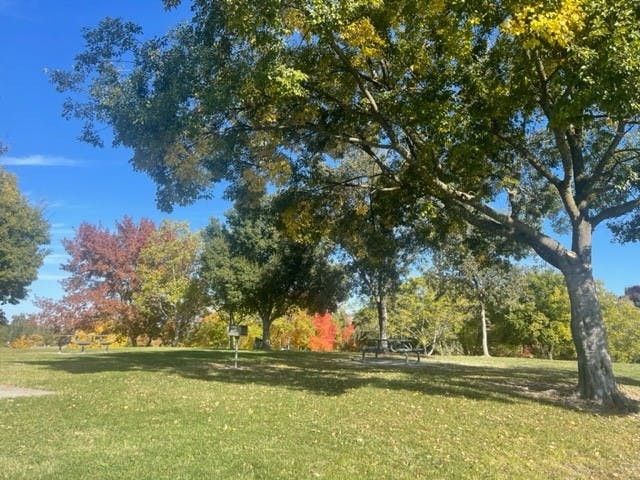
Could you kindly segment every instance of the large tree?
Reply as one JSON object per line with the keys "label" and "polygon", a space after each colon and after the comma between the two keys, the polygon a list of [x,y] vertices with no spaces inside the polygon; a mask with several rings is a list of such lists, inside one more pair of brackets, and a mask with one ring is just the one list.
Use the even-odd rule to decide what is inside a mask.
{"label": "large tree", "polygon": [[136,340],[139,335],[146,333],[145,318],[133,302],[134,293],[138,291],[140,287],[138,268],[141,253],[155,229],[153,222],[142,218],[138,225],[129,217],[125,217],[122,221],[116,222],[115,232],[104,227],[83,223],[77,228],[75,238],[63,240],[63,246],[71,258],[61,267],[71,275],[62,282],[66,294],[61,301],[67,312],[75,317],[75,321],[70,326],[74,328],[93,328],[97,323],[110,322],[117,330],[126,335],[132,345],[136,345]]}
{"label": "large tree", "polygon": [[340,218],[333,233],[346,256],[349,268],[356,277],[360,293],[372,300],[376,307],[378,323],[378,337],[384,347],[388,334],[389,303],[394,300],[402,278],[408,271],[413,258],[412,254],[415,249],[408,241],[389,212],[375,202],[375,196],[363,189],[352,204],[344,205],[340,213]]}
{"label": "large tree", "polygon": [[226,225],[221,226],[215,218],[203,233],[204,243],[201,276],[215,302],[228,312],[232,321],[237,318],[238,313],[256,314],[262,323],[264,347],[270,348],[270,327],[274,320],[299,307],[318,312],[336,309],[337,303],[346,297],[343,273],[340,268],[329,261],[326,251],[321,246],[292,240],[276,230],[276,219],[265,202],[250,212],[233,211],[228,213]]}
{"label": "large tree", "polygon": [[[27,296],[29,286],[37,277],[37,273],[47,253],[45,246],[49,241],[49,226],[44,217],[41,209],[30,204],[21,194],[18,188],[16,177],[0,168],[0,304],[16,304]],[[0,320],[5,317],[0,310]]]}
{"label": "large tree", "polygon": [[229,236],[229,229],[224,227],[216,218],[212,218],[209,224],[203,232],[203,249],[200,261],[200,273],[214,310],[225,313],[230,325],[241,323],[245,315],[249,313],[243,298],[242,283],[242,269],[235,263]]}
{"label": "large tree", "polygon": [[465,237],[454,235],[449,236],[447,243],[434,253],[432,258],[435,270],[441,281],[441,288],[464,298],[473,306],[477,313],[476,317],[479,321],[482,352],[484,356],[490,356],[488,333],[490,325],[489,310],[497,311],[506,309],[515,302],[517,293],[522,288],[521,275],[514,265],[496,249],[496,245],[485,241],[481,238],[477,238],[477,232],[470,233]]}
{"label": "large tree", "polygon": [[139,286],[133,293],[132,302],[140,311],[147,320],[149,327],[146,332],[150,341],[152,337],[161,333],[173,347],[185,340],[190,326],[206,304],[200,281],[197,275],[201,245],[200,235],[191,232],[186,223],[163,221],[159,228],[150,235],[145,245],[140,251],[136,271]]}
{"label": "large tree", "polygon": [[[139,28],[110,18],[86,34],[87,48],[71,72],[55,72],[54,79],[60,89],[74,91],[85,85],[90,96],[66,103],[66,113],[88,119],[84,138],[96,142],[96,121],[112,125],[116,142],[134,148],[134,167],[148,172],[159,184],[159,201],[165,207],[209,193],[212,182],[221,179],[269,178],[286,170],[303,176],[314,170],[333,168],[356,150],[367,155],[389,182],[387,188],[403,189],[415,209],[427,216],[447,215],[470,223],[490,235],[526,245],[563,273],[572,305],[571,327],[578,358],[578,388],[582,397],[610,405],[624,404],[614,378],[592,271],[592,232],[608,221],[621,241],[636,239],[640,223],[637,133],[640,114],[640,91],[635,83],[640,71],[640,6],[627,0],[577,0],[426,2],[418,0],[254,1],[193,0],[194,21],[159,39],[138,43]],[[547,227],[550,220],[569,229],[570,241],[567,245]],[[167,8],[181,1],[164,0]]]}

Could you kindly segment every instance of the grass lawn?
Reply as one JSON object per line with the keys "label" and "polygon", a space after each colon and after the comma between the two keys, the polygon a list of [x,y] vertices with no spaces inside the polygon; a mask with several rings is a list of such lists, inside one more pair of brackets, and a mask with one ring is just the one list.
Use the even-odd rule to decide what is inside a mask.
{"label": "grass lawn", "polygon": [[[358,354],[327,354],[280,352],[240,352],[239,369],[233,369],[233,352],[198,349],[124,349],[107,352],[57,353],[56,349],[24,351],[1,348],[0,353],[0,384],[53,391],[52,395],[0,399],[0,479],[252,479],[353,479],[416,479],[583,479],[640,478],[640,415],[599,413],[567,400],[565,394],[576,382],[575,362],[469,357],[426,358],[419,366],[369,361],[361,364]],[[628,394],[640,398],[640,365],[615,365],[620,385]]]}

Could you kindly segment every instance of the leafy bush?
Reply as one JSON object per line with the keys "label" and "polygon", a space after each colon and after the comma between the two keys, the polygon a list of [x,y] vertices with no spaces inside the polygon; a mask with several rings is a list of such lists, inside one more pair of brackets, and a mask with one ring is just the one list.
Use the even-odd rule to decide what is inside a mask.
{"label": "leafy bush", "polygon": [[27,335],[21,335],[16,339],[9,343],[11,348],[30,348],[38,346],[44,346],[45,344],[43,336],[39,334],[34,334]]}
{"label": "leafy bush", "polygon": [[189,346],[201,347],[224,348],[229,345],[227,331],[228,321],[217,312],[213,312],[200,320],[196,325],[187,342]]}
{"label": "leafy bush", "polygon": [[601,295],[601,304],[608,335],[610,355],[615,362],[640,362],[640,310],[635,306],[633,302],[625,298],[618,299],[615,295],[609,293]]}

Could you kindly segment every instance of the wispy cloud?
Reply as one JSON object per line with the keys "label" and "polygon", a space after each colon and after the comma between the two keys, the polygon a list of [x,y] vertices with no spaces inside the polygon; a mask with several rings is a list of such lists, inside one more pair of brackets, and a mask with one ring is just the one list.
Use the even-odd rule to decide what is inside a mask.
{"label": "wispy cloud", "polygon": [[51,265],[58,266],[63,263],[68,261],[69,259],[69,255],[62,253],[53,253],[44,258],[44,264],[47,265]]}
{"label": "wispy cloud", "polygon": [[31,10],[36,6],[33,2],[29,2],[21,1],[20,4],[15,0],[0,0],[0,17],[4,17],[27,21],[34,21],[33,18],[21,12],[24,8]]}
{"label": "wispy cloud", "polygon": [[37,277],[39,281],[50,282],[57,282],[64,279],[69,277],[69,275],[64,273],[61,273],[57,274],[41,274]]}
{"label": "wispy cloud", "polygon": [[71,227],[64,224],[52,224],[50,231],[52,237],[57,239],[65,237],[70,237],[75,235],[75,230]]}
{"label": "wispy cloud", "polygon": [[40,166],[44,167],[63,166],[77,166],[81,164],[79,161],[74,160],[63,157],[40,155],[32,155],[23,157],[3,156],[0,157],[0,165],[9,166]]}
{"label": "wispy cloud", "polygon": [[[67,206],[66,202],[62,200],[56,200],[52,201],[48,201],[47,204],[47,208],[63,208]],[[53,227],[52,228],[59,226],[55,224],[51,226]]]}

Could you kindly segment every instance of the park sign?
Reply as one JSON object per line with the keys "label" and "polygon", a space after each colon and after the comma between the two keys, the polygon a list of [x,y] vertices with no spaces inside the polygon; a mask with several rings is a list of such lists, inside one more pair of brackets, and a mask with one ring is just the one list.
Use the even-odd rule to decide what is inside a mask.
{"label": "park sign", "polygon": [[246,325],[237,325],[233,324],[228,326],[228,336],[230,337],[234,337],[247,336],[248,334],[248,326]]}
{"label": "park sign", "polygon": [[234,350],[235,351],[234,358],[234,368],[237,368],[238,356],[239,337],[248,335],[248,325],[238,325],[232,324],[228,326],[228,336],[233,340]]}

